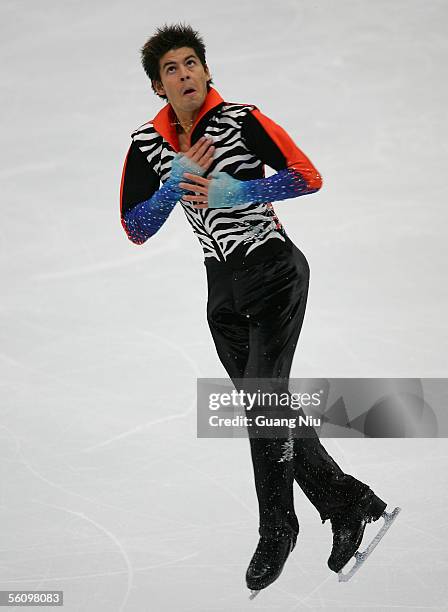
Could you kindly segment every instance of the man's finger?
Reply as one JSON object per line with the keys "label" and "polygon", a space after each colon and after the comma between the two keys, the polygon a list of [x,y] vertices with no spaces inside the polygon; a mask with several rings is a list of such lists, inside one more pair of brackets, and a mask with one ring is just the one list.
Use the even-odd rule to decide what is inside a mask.
{"label": "man's finger", "polygon": [[191,191],[197,191],[201,193],[204,193],[208,191],[208,187],[206,185],[190,183],[182,181],[179,183],[179,187],[186,190]]}
{"label": "man's finger", "polygon": [[204,156],[202,159],[199,163],[200,166],[205,170],[211,165],[214,160],[213,156],[210,156],[205,162],[204,160]]}
{"label": "man's finger", "polygon": [[189,183],[179,182],[179,187],[188,191],[192,191],[205,194],[209,191],[206,187],[198,185],[194,185]]}
{"label": "man's finger", "polygon": [[188,153],[192,153],[194,154],[198,152],[200,148],[206,148],[212,144],[212,140],[206,136],[202,136],[194,145],[192,145],[189,150]]}
{"label": "man's finger", "polygon": [[194,182],[199,184],[205,186],[210,182],[209,179],[195,175],[185,172],[183,176]]}
{"label": "man's finger", "polygon": [[196,144],[199,144],[199,146],[195,153],[197,155],[202,153],[203,154],[213,143],[212,139],[208,138],[209,137],[204,137],[204,140]]}
{"label": "man's finger", "polygon": [[208,199],[206,194],[202,194],[204,195],[187,195],[183,196],[183,199],[188,201],[195,202],[200,202],[202,203],[207,201],[207,199]]}
{"label": "man's finger", "polygon": [[202,156],[204,151],[209,147],[209,143],[205,137],[200,138],[188,151],[184,153],[185,156],[195,162],[198,163]]}
{"label": "man's finger", "polygon": [[196,152],[206,141],[206,140],[205,136],[203,136],[192,146],[190,148],[188,152],[189,153]]}

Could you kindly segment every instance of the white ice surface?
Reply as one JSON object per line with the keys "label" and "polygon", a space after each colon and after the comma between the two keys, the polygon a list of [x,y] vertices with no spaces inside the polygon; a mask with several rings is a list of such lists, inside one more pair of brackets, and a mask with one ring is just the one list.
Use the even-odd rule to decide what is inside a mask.
{"label": "white ice surface", "polygon": [[312,277],[307,312],[291,376],[442,377],[447,375],[446,205],[447,3],[440,0],[321,0],[199,2],[6,1],[0,7],[2,182],[1,266],[3,290],[1,303],[0,508],[0,589],[63,589],[67,612],[167,612],[273,610],[447,610],[447,440],[325,440],[325,446],[346,471],[369,483],[380,496],[404,511],[354,580],[342,585],[326,565],[332,535],[296,485],[296,508],[301,527],[298,543],[279,580],[250,603],[243,574],[257,543],[257,505],[247,440],[196,439],[195,378],[224,376],[205,319],[206,281],[201,252],[181,209],[176,209],[160,233],[142,247],[129,243],[120,225],[118,195],[121,172],[131,130],[154,116],[160,106],[139,63],[139,49],[158,24],[184,20],[203,32],[215,86],[226,100],[253,103],[287,130],[324,176],[324,188],[311,196],[274,205],[290,236],[308,258]]}

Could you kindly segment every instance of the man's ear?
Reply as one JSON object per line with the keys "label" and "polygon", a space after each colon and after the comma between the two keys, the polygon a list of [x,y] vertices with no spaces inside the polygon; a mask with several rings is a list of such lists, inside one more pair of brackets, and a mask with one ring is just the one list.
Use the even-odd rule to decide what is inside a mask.
{"label": "man's ear", "polygon": [[159,95],[166,95],[165,90],[161,82],[156,80],[153,83],[154,88]]}

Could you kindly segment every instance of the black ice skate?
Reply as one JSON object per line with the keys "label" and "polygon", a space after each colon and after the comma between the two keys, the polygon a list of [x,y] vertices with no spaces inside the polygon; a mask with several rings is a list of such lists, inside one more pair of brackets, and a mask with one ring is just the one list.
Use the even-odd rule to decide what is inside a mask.
{"label": "black ice skate", "polygon": [[246,575],[246,583],[248,588],[252,591],[249,599],[253,599],[257,595],[259,591],[265,588],[274,582],[280,575],[287,559],[290,553],[295,547],[297,536],[288,535],[279,537],[267,536],[261,536],[258,545],[247,570]]}
{"label": "black ice skate", "polygon": [[[348,581],[364,562],[385,534],[401,509],[397,507],[390,514],[385,511],[387,504],[369,490],[352,508],[331,518],[331,522],[333,533],[333,547],[327,564],[331,570],[337,573],[340,582]],[[385,522],[380,530],[364,551],[360,553],[358,549],[361,543],[365,529],[367,523],[378,520],[382,515]],[[344,575],[341,571],[353,556],[357,560],[349,572]]]}

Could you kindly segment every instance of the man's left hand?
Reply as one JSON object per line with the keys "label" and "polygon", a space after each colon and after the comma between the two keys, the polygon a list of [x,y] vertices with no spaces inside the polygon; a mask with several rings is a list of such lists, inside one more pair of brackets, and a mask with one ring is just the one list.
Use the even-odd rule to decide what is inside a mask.
{"label": "man's left hand", "polygon": [[188,191],[192,191],[200,195],[186,195],[182,196],[183,199],[191,202],[194,208],[208,208],[208,189],[212,179],[209,179],[188,173],[184,173],[183,176],[190,180],[190,183],[184,182],[179,182],[179,187]]}

